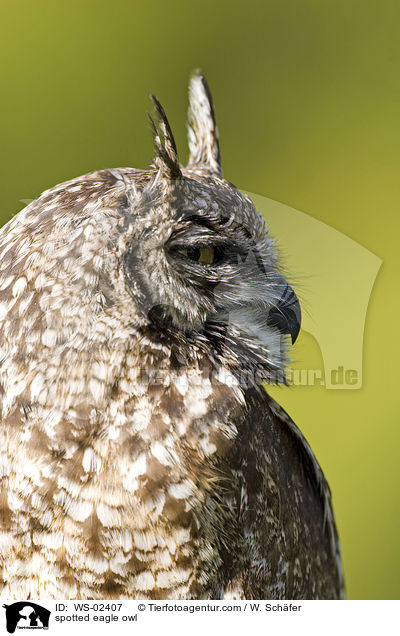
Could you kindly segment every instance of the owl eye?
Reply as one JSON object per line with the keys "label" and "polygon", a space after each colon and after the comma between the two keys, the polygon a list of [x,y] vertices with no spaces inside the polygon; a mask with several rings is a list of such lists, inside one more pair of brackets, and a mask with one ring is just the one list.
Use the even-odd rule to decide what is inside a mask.
{"label": "owl eye", "polygon": [[216,248],[212,247],[190,247],[186,248],[177,249],[177,253],[184,257],[189,259],[198,263],[211,265],[216,263],[217,261],[221,260],[221,251]]}

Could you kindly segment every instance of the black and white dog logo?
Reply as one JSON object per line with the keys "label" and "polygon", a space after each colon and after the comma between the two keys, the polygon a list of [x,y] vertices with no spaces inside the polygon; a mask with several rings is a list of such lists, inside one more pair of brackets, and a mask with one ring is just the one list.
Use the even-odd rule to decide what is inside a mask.
{"label": "black and white dog logo", "polygon": [[25,601],[21,601],[8,605],[3,605],[6,611],[6,628],[9,633],[14,633],[16,629],[48,629],[49,621],[51,612],[45,608],[37,604]]}

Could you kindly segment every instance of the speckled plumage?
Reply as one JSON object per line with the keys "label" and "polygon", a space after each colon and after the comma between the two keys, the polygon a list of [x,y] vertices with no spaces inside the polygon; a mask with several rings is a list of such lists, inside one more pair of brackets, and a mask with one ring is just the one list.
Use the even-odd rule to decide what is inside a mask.
{"label": "speckled plumage", "polygon": [[263,381],[283,382],[288,333],[295,339],[299,326],[299,306],[293,291],[279,273],[274,243],[250,200],[222,177],[217,130],[211,97],[203,75],[195,72],[190,83],[189,134],[190,158],[187,168],[179,166],[174,140],[163,110],[153,97],[157,117],[152,122],[156,151],[153,166],[147,171],[130,169],[101,170],[56,186],[45,192],[7,224],[0,233],[0,477],[0,584],[3,598],[336,598],[342,595],[340,557],[328,486],[308,445],[286,413],[259,387]]}

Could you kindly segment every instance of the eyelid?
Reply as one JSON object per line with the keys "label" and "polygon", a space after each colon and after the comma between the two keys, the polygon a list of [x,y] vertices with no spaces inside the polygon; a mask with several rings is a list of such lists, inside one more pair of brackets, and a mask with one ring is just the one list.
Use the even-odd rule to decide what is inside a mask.
{"label": "eyelid", "polygon": [[198,227],[196,228],[190,227],[192,228],[183,228],[171,235],[167,242],[168,245],[182,245],[195,244],[204,246],[208,246],[220,242],[225,242],[222,237],[220,237],[213,231],[208,231],[203,228]]}
{"label": "eyelid", "polygon": [[215,232],[216,230],[216,225],[218,225],[218,218],[214,223],[208,218],[204,216],[192,212],[185,215],[183,215],[180,220],[190,223],[190,227],[208,228],[210,231]]}
{"label": "eyelid", "polygon": [[180,239],[172,242],[168,241],[167,248],[174,251],[178,249],[197,248],[201,249],[205,248],[224,249],[232,248],[232,244],[227,242],[221,241],[216,241],[198,240],[195,238],[191,239],[185,240]]}
{"label": "eyelid", "polygon": [[201,247],[218,247],[236,250],[236,242],[213,229],[195,224],[181,228],[171,234],[166,244],[167,247],[186,246],[191,245]]}
{"label": "eyelid", "polygon": [[190,225],[182,228],[174,232],[169,238],[164,247],[169,251],[173,252],[178,250],[187,249],[188,247],[205,248],[212,248],[220,251],[224,251],[226,255],[243,255],[247,251],[234,240],[230,236],[229,238],[218,233],[214,230],[208,230],[206,227],[198,225]]}

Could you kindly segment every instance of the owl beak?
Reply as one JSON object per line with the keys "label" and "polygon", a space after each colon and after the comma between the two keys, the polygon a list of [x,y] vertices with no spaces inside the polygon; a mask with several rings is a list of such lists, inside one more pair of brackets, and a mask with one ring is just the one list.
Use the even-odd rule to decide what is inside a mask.
{"label": "owl beak", "polygon": [[296,341],[301,325],[301,310],[299,301],[293,289],[282,276],[276,273],[277,281],[277,288],[278,292],[275,305],[270,310],[268,316],[268,324],[279,329],[282,333],[291,335],[292,345]]}

